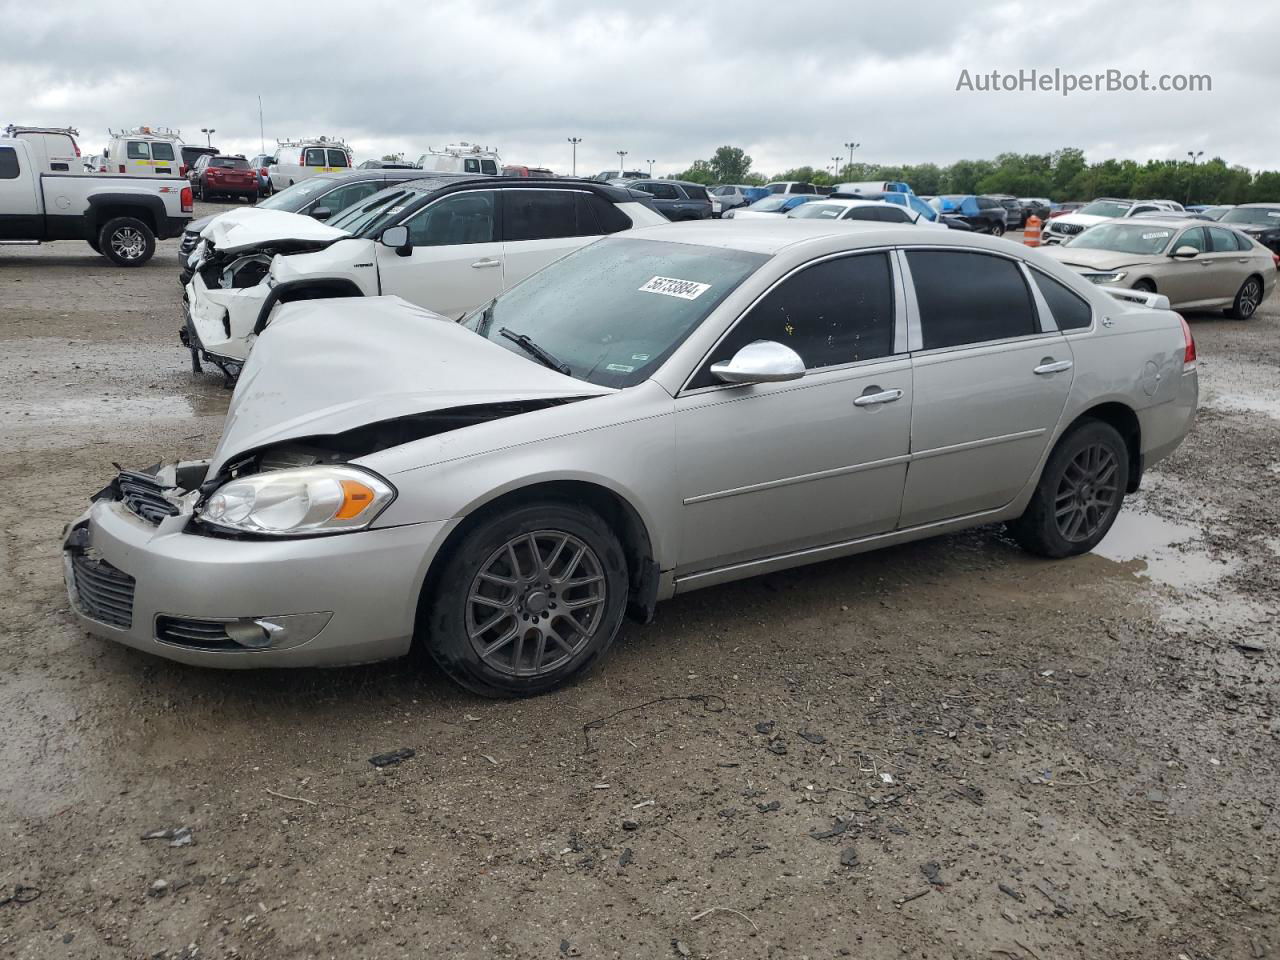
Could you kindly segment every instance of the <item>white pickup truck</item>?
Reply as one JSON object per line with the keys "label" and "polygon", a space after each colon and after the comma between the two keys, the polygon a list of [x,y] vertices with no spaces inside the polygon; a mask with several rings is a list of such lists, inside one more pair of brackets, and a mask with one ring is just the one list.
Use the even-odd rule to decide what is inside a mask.
{"label": "white pickup truck", "polygon": [[21,139],[0,138],[0,242],[81,240],[119,266],[140,266],[152,257],[157,240],[180,236],[193,213],[192,189],[185,179],[87,174],[43,173],[28,143]]}

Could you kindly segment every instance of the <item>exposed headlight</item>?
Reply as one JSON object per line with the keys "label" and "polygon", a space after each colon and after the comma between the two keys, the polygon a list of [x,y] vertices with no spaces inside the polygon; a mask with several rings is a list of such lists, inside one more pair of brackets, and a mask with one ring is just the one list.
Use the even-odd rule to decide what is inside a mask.
{"label": "exposed headlight", "polygon": [[1127,274],[1124,272],[1096,272],[1092,273],[1084,273],[1083,276],[1087,279],[1096,284],[1120,282]]}
{"label": "exposed headlight", "polygon": [[272,536],[301,536],[353,531],[366,528],[395,497],[395,490],[389,483],[368,471],[346,465],[321,465],[271,471],[229,481],[210,496],[199,511],[200,522],[222,530]]}

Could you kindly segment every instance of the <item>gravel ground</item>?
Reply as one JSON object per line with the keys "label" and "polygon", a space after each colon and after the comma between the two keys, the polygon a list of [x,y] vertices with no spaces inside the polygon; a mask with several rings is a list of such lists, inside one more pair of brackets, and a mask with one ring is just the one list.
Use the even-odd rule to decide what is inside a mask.
{"label": "gravel ground", "polygon": [[[690,957],[726,958],[1256,958],[1280,956],[1278,622],[1280,615],[1280,304],[1274,296],[1250,323],[1191,316],[1201,355],[1202,408],[1195,431],[1173,458],[1157,466],[1096,554],[1059,563],[1031,558],[992,527],[690,594],[662,606],[652,626],[627,625],[606,663],[567,690],[529,702],[486,702],[460,692],[415,660],[331,671],[224,673],[184,667],[85,636],[70,621],[62,582],[58,532],[121,465],[209,454],[229,398],[216,375],[193,375],[179,343],[174,240],[143,269],[117,270],[80,244],[0,248],[0,478],[10,493],[0,499],[0,718],[0,956],[17,958]],[[403,746],[417,755],[379,771],[368,758]],[[192,832],[188,846],[142,836],[183,826]]]}

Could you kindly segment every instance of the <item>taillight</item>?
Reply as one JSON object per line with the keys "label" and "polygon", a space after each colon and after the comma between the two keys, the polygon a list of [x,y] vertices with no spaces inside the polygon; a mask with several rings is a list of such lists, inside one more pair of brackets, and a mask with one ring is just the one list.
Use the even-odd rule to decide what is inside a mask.
{"label": "taillight", "polygon": [[75,156],[80,159],[81,156],[81,152],[79,147],[77,143],[73,139],[73,147],[75,151]]}
{"label": "taillight", "polygon": [[189,213],[193,212],[193,192],[191,186],[186,186],[181,189],[180,196],[181,212],[185,213]]}
{"label": "taillight", "polygon": [[1184,348],[1183,371],[1186,372],[1196,368],[1197,362],[1197,357],[1195,341],[1188,323],[1180,314],[1179,316],[1184,337]]}
{"label": "taillight", "polygon": [[188,169],[187,165],[183,164],[179,168],[179,175],[184,178],[187,175]]}
{"label": "taillight", "polygon": [[118,164],[118,173],[122,174],[126,173],[126,168],[125,164]]}
{"label": "taillight", "polygon": [[259,168],[259,174],[264,177],[268,176],[270,171],[265,167]]}
{"label": "taillight", "polygon": [[1280,272],[1280,254],[1273,254],[1273,259],[1276,269]]}
{"label": "taillight", "polygon": [[306,166],[305,159],[305,152],[300,154],[299,163],[300,166]]}

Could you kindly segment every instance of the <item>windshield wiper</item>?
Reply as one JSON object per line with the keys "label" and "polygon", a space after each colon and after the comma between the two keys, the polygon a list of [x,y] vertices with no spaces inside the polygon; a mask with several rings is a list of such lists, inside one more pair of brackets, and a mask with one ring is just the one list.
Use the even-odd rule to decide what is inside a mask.
{"label": "windshield wiper", "polygon": [[527,352],[544,365],[565,375],[570,375],[571,371],[568,365],[564,364],[548,352],[539,346],[526,334],[516,333],[505,327],[501,327],[498,332],[501,336],[518,344]]}

